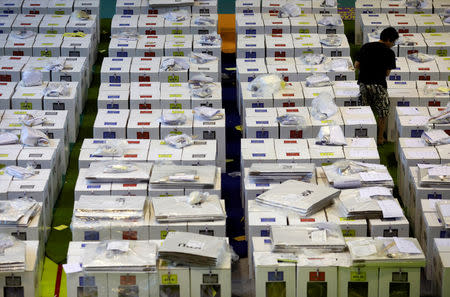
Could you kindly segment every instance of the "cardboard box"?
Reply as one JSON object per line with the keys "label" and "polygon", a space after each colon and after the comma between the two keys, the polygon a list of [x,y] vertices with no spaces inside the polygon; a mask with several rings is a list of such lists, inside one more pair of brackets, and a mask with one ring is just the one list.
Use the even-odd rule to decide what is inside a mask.
{"label": "cardboard box", "polygon": [[368,41],[368,34],[369,34],[375,31],[382,30],[390,25],[387,16],[383,13],[383,9],[381,6],[381,14],[365,14],[361,15],[361,20],[363,36],[363,43],[367,43]]}
{"label": "cardboard box", "polygon": [[35,41],[36,37],[37,36],[31,36],[31,37],[24,39],[9,37],[7,41],[4,46],[4,51],[6,55],[17,56],[33,56],[33,45]]}
{"label": "cardboard box", "polygon": [[240,82],[250,82],[257,76],[261,74],[266,74],[267,72],[267,68],[264,59],[258,59],[260,58],[256,59],[237,59],[236,61],[238,78]]}
{"label": "cardboard box", "polygon": [[428,106],[433,107],[446,106],[450,99],[450,95],[440,92],[436,92],[437,89],[441,87],[447,88],[447,81],[417,81],[417,88],[419,95],[419,106]]}
{"label": "cardboard box", "polygon": [[378,296],[378,287],[379,271],[378,267],[338,267],[338,284],[339,296],[348,296],[354,294],[358,294],[363,289],[367,297],[374,297]]}
{"label": "cardboard box", "polygon": [[136,49],[138,41],[136,40],[122,40],[118,38],[116,38],[112,37],[109,46],[109,50],[108,52],[110,57],[132,57],[136,56]]}
{"label": "cardboard box", "polygon": [[295,57],[299,57],[306,54],[321,54],[322,52],[322,46],[320,43],[320,39],[318,34],[299,33],[297,34],[292,34],[293,41],[293,45],[295,49]]}
{"label": "cardboard box", "polygon": [[359,86],[356,81],[336,81],[333,86],[333,90],[335,97],[336,105],[341,106],[357,106],[359,103],[359,99],[360,95]]}
{"label": "cardboard box", "polygon": [[291,32],[291,26],[290,22],[288,18],[278,18],[278,15],[274,16],[272,14],[266,13],[262,16],[264,24],[265,34],[290,34]]}
{"label": "cardboard box", "polygon": [[38,29],[41,22],[43,18],[43,14],[18,14],[14,21],[12,25],[11,30],[17,31],[26,30],[32,31],[38,33]]}
{"label": "cardboard box", "polygon": [[[338,125],[339,125],[344,132],[345,127],[343,119],[340,111],[334,115],[330,117],[325,120],[318,120],[312,116],[311,115],[312,131],[312,137],[316,137],[318,134],[322,126],[327,126],[331,124]],[[308,107],[309,112],[311,112],[311,107]]]}
{"label": "cardboard box", "polygon": [[450,81],[450,57],[436,57],[436,63],[438,66],[440,73],[440,78],[438,78],[442,81]]}
{"label": "cardboard box", "polygon": [[[293,81],[295,82],[287,82],[284,88],[273,94],[274,102],[274,107],[283,107],[283,108],[304,106],[304,98],[302,90],[302,86],[300,82]],[[281,67],[285,67],[282,64]],[[293,64],[292,67],[296,67]],[[270,67],[270,65],[267,66]]]}
{"label": "cardboard box", "polygon": [[[172,71],[164,71],[160,69],[159,76],[159,81],[162,82],[170,83],[187,82],[188,80],[188,70]],[[162,64],[167,59],[171,59],[171,57],[162,57],[161,62]],[[187,61],[185,62],[189,62],[189,58],[185,57],[177,57],[177,59],[182,59]]]}
{"label": "cardboard box", "polygon": [[297,17],[290,18],[291,26],[291,33],[309,34],[313,34],[318,33],[318,25],[316,19],[313,15],[309,14],[304,14]]}
{"label": "cardboard box", "polygon": [[410,79],[413,80],[423,80],[428,81],[433,80],[431,81],[439,80],[439,70],[435,61],[433,61],[422,63],[415,62],[409,59],[408,60],[408,66],[410,70]]}
{"label": "cardboard box", "polygon": [[181,125],[168,125],[164,123],[161,123],[160,130],[160,135],[161,139],[163,139],[168,135],[175,135],[184,133],[188,135],[192,135],[193,127],[193,115],[192,110],[188,109],[181,110],[179,109],[173,109],[169,112],[176,113],[183,113],[186,117],[187,118],[185,123]]}
{"label": "cardboard box", "polygon": [[39,14],[43,15],[48,13],[48,8],[49,0],[38,1],[36,0],[24,0],[23,4],[22,5],[22,13],[31,14]]}
{"label": "cardboard box", "polygon": [[421,238],[422,248],[427,256],[427,261],[425,271],[427,280],[431,280],[433,273],[432,269],[433,245],[433,240],[436,238],[448,238],[448,229],[446,229],[436,213],[429,212],[431,213],[423,213],[423,226],[421,234]]}
{"label": "cardboard box", "polygon": [[104,91],[100,93],[99,93],[97,102],[98,106],[98,109],[128,109],[129,97],[129,92],[127,91]]}
{"label": "cardboard box", "polygon": [[215,292],[219,292],[220,296],[227,297],[231,297],[231,260],[228,256],[220,264],[215,267],[191,267],[190,273],[191,287],[191,296],[201,296],[201,292],[210,292],[210,290],[214,290]]}
{"label": "cardboard box", "polygon": [[190,91],[188,83],[161,83],[161,107],[164,109],[191,109],[191,98]]}
{"label": "cardboard box", "polygon": [[146,139],[160,139],[159,126],[160,125],[159,120],[161,116],[161,110],[133,110],[133,108],[130,112],[130,117],[127,126],[127,138]]}
{"label": "cardboard box", "polygon": [[417,25],[417,32],[420,33],[429,33],[444,32],[444,27],[442,22],[438,15],[430,14],[415,14],[414,17],[415,21]]}
{"label": "cardboard box", "polygon": [[236,14],[236,33],[239,34],[251,35],[260,34],[264,34],[264,24],[260,14],[251,15],[245,14],[238,14],[240,13]]}
{"label": "cardboard box", "polygon": [[[190,25],[191,29],[191,34],[199,35],[206,34],[213,34],[217,33],[218,23],[218,17],[217,13],[215,14],[201,14],[193,13],[192,16]],[[199,17],[206,18],[212,20],[213,24],[196,24],[196,19],[201,18]]]}
{"label": "cardboard box", "polygon": [[300,76],[300,68],[299,70],[299,79],[301,80],[302,88],[305,99],[305,106],[306,106],[310,107],[312,103],[312,100],[317,97],[320,93],[325,92],[331,95],[332,96],[334,96],[333,88],[331,86],[319,87],[307,87],[305,82],[304,82]]}
{"label": "cardboard box", "polygon": [[130,78],[131,82],[157,82],[159,78],[159,71],[161,59],[156,57],[157,58],[147,57],[134,57],[131,64],[130,71]]}
{"label": "cardboard box", "polygon": [[361,22],[361,15],[366,14],[379,14],[381,11],[381,2],[375,2],[368,0],[359,0],[355,2],[355,40],[356,44],[362,44],[363,40],[363,35],[361,27],[362,23]]}
{"label": "cardboard box", "polygon": [[341,112],[345,127],[345,137],[365,137],[376,138],[376,121],[372,111],[370,107],[340,107]]}
{"label": "cardboard box", "polygon": [[21,12],[21,7],[23,3],[23,0],[4,0],[0,2],[0,13],[5,14],[11,14],[9,15],[20,14]]}
{"label": "cardboard box", "polygon": [[236,0],[235,6],[236,12],[236,13],[251,14],[256,13],[260,13],[261,11],[261,2],[257,0]]}
{"label": "cardboard box", "polygon": [[207,165],[216,165],[217,153],[217,144],[215,140],[195,140],[193,144],[184,148],[182,154],[182,165],[196,166]]}
{"label": "cardboard box", "polygon": [[59,15],[68,15],[72,14],[74,1],[72,0],[50,0],[48,3],[48,7],[47,12],[48,14]]}
{"label": "cardboard box", "polygon": [[191,30],[190,25],[191,20],[192,19],[188,18],[187,19],[180,21],[174,21],[174,22],[167,19],[165,21],[164,25],[165,29],[165,33],[166,35],[173,34],[191,34]]}
{"label": "cardboard box", "polygon": [[166,35],[147,35],[143,36],[141,35],[138,41],[136,48],[136,57],[160,57],[164,56],[164,47]]}
{"label": "cardboard box", "polygon": [[294,47],[291,35],[289,34],[276,34],[271,35],[265,35],[266,49],[266,56],[271,57],[294,57]]}
{"label": "cardboard box", "polygon": [[143,83],[133,82],[132,81],[130,91],[130,109],[161,109],[160,94],[160,82],[147,82]]}
{"label": "cardboard box", "polygon": [[419,95],[416,89],[395,88],[393,89],[388,89],[388,93],[390,102],[391,102],[388,120],[388,141],[394,141],[397,137],[397,130],[395,125],[396,119],[396,109],[399,107],[419,106]]}
{"label": "cardboard box", "polygon": [[189,72],[189,77],[190,79],[198,75],[203,74],[213,79],[214,82],[221,82],[221,72],[219,69],[220,64],[218,60],[214,60],[203,64],[199,64],[193,63],[191,61]]}
{"label": "cardboard box", "polygon": [[75,0],[74,3],[74,10],[82,10],[86,12],[91,15],[99,15],[100,5],[100,0],[86,0],[88,1],[82,0]]}
{"label": "cardboard box", "polygon": [[308,109],[305,107],[296,107],[292,108],[277,108],[278,116],[280,116],[292,114],[303,118],[300,119],[303,121],[302,126],[299,130],[297,127],[291,125],[287,125],[279,123],[280,134],[280,138],[283,139],[309,138],[313,138],[313,130],[312,123],[310,118]]}
{"label": "cardboard box", "polygon": [[343,22],[339,25],[333,26],[335,25],[329,26],[325,26],[319,23],[320,20],[324,18],[331,17],[337,17],[341,18],[340,14],[335,13],[332,13],[328,14],[315,14],[316,22],[317,20],[318,32],[320,34],[344,34],[344,27]]}
{"label": "cardboard box", "polygon": [[271,118],[271,119],[260,118],[254,117],[247,117],[245,121],[246,130],[245,136],[249,138],[279,138],[278,123],[275,119]]}
{"label": "cardboard box", "polygon": [[239,34],[237,37],[237,59],[248,59],[265,58],[265,35],[261,34],[255,35],[248,35]]}
{"label": "cardboard box", "polygon": [[259,109],[259,112],[264,112],[263,110],[268,108],[273,107],[274,102],[273,97],[271,94],[265,94],[261,95],[257,93],[254,93],[248,90],[248,83],[244,82],[241,82],[241,94],[242,92],[241,99],[242,97],[241,102],[242,107],[244,110],[244,115],[248,115],[245,113],[248,108],[255,108]]}
{"label": "cardboard box", "polygon": [[340,146],[331,146],[317,145],[315,139],[307,139],[311,158],[311,163],[314,163],[318,167],[327,165],[334,162],[338,160],[345,159],[343,148]]}
{"label": "cardboard box", "polygon": [[132,59],[130,58],[113,58],[105,57],[102,64],[101,75],[101,83],[130,83],[130,70]]}
{"label": "cardboard box", "polygon": [[118,0],[116,3],[116,14],[119,15],[138,15],[141,13],[142,5],[141,0],[132,1],[126,0]]}
{"label": "cardboard box", "polygon": [[94,123],[94,138],[126,138],[126,128],[128,120],[129,114],[129,110],[111,110],[99,109],[96,119]]}
{"label": "cardboard box", "polygon": [[276,161],[276,155],[274,147],[274,139],[241,139],[241,168],[250,167],[252,163],[257,162],[262,162],[267,163]]}
{"label": "cardboard box", "polygon": [[[95,14],[91,14],[89,19],[87,20],[82,20],[75,18],[71,18],[68,23],[66,27],[66,32],[74,32],[72,33],[81,32],[87,34],[91,34],[95,43],[99,43],[100,39],[99,33],[100,35],[99,20],[99,14],[93,15]],[[114,33],[112,34],[117,34],[121,32],[116,32],[118,33]]]}
{"label": "cardboard box", "polygon": [[137,15],[121,15],[117,14],[113,16],[111,26],[111,34],[120,34],[121,32],[130,31],[137,31],[138,25],[139,16]]}

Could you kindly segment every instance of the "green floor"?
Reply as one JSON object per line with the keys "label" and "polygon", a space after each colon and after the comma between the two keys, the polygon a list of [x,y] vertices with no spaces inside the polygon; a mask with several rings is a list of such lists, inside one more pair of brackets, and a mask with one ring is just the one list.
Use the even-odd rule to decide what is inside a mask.
{"label": "green floor", "polygon": [[[89,91],[88,100],[82,118],[81,125],[77,141],[74,145],[71,152],[69,167],[66,176],[66,180],[61,193],[54,210],[54,217],[52,225],[52,229],[46,247],[46,253],[47,257],[57,264],[65,262],[68,245],[71,240],[71,236],[70,223],[73,211],[74,189],[78,174],[78,158],[82,142],[84,138],[92,138],[93,132],[92,128],[94,123],[97,111],[97,98],[100,82],[100,74],[101,64],[104,56],[107,56],[110,37],[110,33],[111,19],[103,19],[101,22],[101,42],[99,46],[99,54],[93,70],[93,81]],[[395,160],[394,151],[394,146],[391,142],[379,148],[382,163],[388,166],[391,174],[396,181],[396,169],[397,165]],[[345,21],[345,31],[351,47],[351,54],[353,59],[359,47],[354,44],[354,21]]]}

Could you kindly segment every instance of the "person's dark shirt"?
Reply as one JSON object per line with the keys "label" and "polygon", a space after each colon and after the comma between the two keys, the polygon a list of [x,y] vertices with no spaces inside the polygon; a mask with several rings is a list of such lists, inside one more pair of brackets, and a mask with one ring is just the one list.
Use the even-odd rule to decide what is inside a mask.
{"label": "person's dark shirt", "polygon": [[371,42],[363,45],[360,50],[356,57],[356,61],[360,63],[358,83],[369,84],[375,84],[382,85],[387,88],[386,78],[386,74],[387,70],[396,69],[395,56],[393,51],[384,44],[380,42]]}

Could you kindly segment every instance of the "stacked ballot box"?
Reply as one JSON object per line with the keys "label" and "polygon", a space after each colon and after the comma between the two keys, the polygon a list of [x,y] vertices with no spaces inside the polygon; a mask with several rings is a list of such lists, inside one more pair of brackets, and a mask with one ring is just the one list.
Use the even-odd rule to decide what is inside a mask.
{"label": "stacked ballot box", "polygon": [[217,82],[208,85],[212,90],[212,95],[209,97],[198,97],[191,93],[191,89],[187,82],[174,83],[146,82],[133,82],[129,83],[101,83],[98,98],[98,109],[137,109],[141,110],[164,109],[189,109],[204,106],[214,108],[222,108],[222,91],[221,84]]}
{"label": "stacked ballot box", "polygon": [[180,69],[167,68],[163,66],[174,57],[163,57],[127,57],[123,58],[117,57],[110,57],[104,58],[101,70],[101,82],[118,84],[122,83],[139,82],[154,82],[177,83],[186,83],[191,79],[201,74],[203,74],[208,77],[214,82],[221,82],[221,72],[219,69],[219,61],[217,60],[202,64],[197,64],[193,62],[187,57],[176,57],[177,61],[182,61],[187,68]]}
{"label": "stacked ballot box", "polygon": [[[336,114],[324,120],[318,120],[311,115],[311,107],[298,107],[256,108],[246,108],[243,125],[244,129],[244,136],[247,138],[279,138],[284,139],[315,138],[322,127],[332,124],[340,126],[346,137],[365,137],[374,138],[376,135],[376,121],[374,116],[370,107],[366,106],[350,106],[348,107],[340,107]],[[277,120],[277,118],[286,115],[291,115],[298,116],[302,121],[300,127],[295,125],[285,124]]]}
{"label": "stacked ballot box", "polygon": [[[235,5],[236,13],[251,14],[261,13],[265,13],[277,16],[283,6],[284,5],[289,2],[284,0],[280,1],[270,0],[237,0]],[[331,2],[326,5],[323,4],[323,2],[315,0],[314,1],[308,0],[297,0],[292,2],[293,3],[298,6],[302,13],[307,14],[315,13],[320,14],[335,14],[338,12],[337,7],[337,3],[333,3]]]}
{"label": "stacked ballot box", "polygon": [[217,14],[217,0],[201,0],[187,1],[190,3],[185,3],[185,1],[165,1],[168,3],[163,3],[163,1],[141,0],[132,1],[124,0],[120,0],[116,2],[116,14],[129,15],[137,15],[141,14],[154,15],[163,15],[169,12],[176,12],[182,10],[190,13],[197,14],[206,15],[213,14]]}
{"label": "stacked ballot box", "polygon": [[437,296],[445,296],[450,294],[450,290],[448,284],[450,264],[449,262],[450,258],[450,251],[448,247],[450,246],[450,239],[435,239],[433,243],[433,261],[432,266],[433,272],[433,287],[432,285],[433,293]]}
{"label": "stacked ballot box", "polygon": [[[246,59],[267,58],[265,57],[276,58],[269,64],[283,64],[277,63],[277,58],[293,58],[308,54],[323,54],[328,57],[350,57],[350,47],[346,36],[342,33],[337,34],[297,33],[284,33],[282,34],[263,34],[251,35],[241,34],[237,35],[237,58]],[[333,38],[339,41],[333,44],[326,42],[328,38]]]}
{"label": "stacked ballot box", "polygon": [[[439,81],[431,80],[429,81],[388,81],[388,93],[391,104],[388,121],[388,140],[393,142],[397,141],[398,137],[420,137],[421,133],[412,131],[406,131],[403,127],[407,123],[403,121],[402,129],[397,131],[400,117],[405,116],[409,116],[409,119],[420,120],[420,118],[416,118],[411,116],[427,116],[431,115],[425,111],[430,110],[435,114],[435,110],[431,107],[442,108],[446,106],[450,99],[448,92],[444,92],[448,87],[448,81]],[[416,106],[420,109],[415,109]],[[432,108],[429,110],[428,107]]]}
{"label": "stacked ballot box", "polygon": [[328,34],[344,34],[344,26],[340,15],[335,12],[323,14],[317,13],[302,14],[296,17],[286,18],[279,18],[277,13],[236,13],[236,33],[239,34],[249,35],[266,34],[285,34],[294,33],[307,34],[311,33]]}
{"label": "stacked ballot box", "polygon": [[[118,34],[129,31],[138,32],[144,35],[155,35],[174,34],[178,35],[189,34],[217,34],[218,30],[218,13],[189,13],[181,20],[172,20],[163,14],[138,14],[134,15],[130,14],[115,14],[112,20],[111,29],[112,34]],[[202,21],[204,18],[208,18],[207,22]]]}
{"label": "stacked ballot box", "polygon": [[[189,109],[178,109],[164,110],[154,109],[150,110],[126,109],[112,110],[104,109],[100,109],[94,123],[94,130],[93,134],[95,138],[110,139],[121,139],[125,138],[134,139],[141,139],[162,140],[169,135],[175,135],[186,134],[190,136],[194,135],[197,146],[190,146],[183,149],[171,149],[171,147],[163,144],[154,154],[150,154],[147,159],[147,152],[144,153],[145,156],[139,156],[143,160],[165,160],[179,162],[183,164],[190,162],[209,163],[216,164],[225,170],[225,117],[214,121],[202,119],[194,115],[193,110]],[[174,125],[168,125],[161,121],[161,115],[165,112],[176,114],[184,114],[186,117],[186,122]],[[156,148],[157,143],[161,144],[161,141],[154,142]],[[163,153],[165,149],[168,153]],[[161,154],[161,158],[157,157]]]}
{"label": "stacked ballot box", "polygon": [[[221,260],[216,266],[208,267],[200,267],[180,265],[173,265],[168,262],[161,259],[156,259],[156,267],[155,271],[148,272],[124,272],[122,266],[117,266],[117,268],[106,272],[100,272],[78,271],[67,274],[67,296],[72,297],[78,296],[80,292],[85,293],[93,294],[97,296],[117,296],[123,292],[126,294],[138,294],[143,297],[164,296],[168,296],[175,294],[188,297],[200,296],[205,292],[214,292],[215,296],[231,297],[231,258],[228,256]],[[73,241],[69,244],[68,257],[68,265],[79,266],[85,252],[83,251],[98,243]],[[162,240],[149,240],[158,247],[162,244]]]}
{"label": "stacked ballot box", "polygon": [[46,1],[30,0],[3,0],[0,4],[0,12],[3,14],[17,14],[21,13],[26,14],[45,14],[66,15],[70,15],[73,11],[82,10],[89,14],[99,15],[100,9],[100,0],[50,0]]}

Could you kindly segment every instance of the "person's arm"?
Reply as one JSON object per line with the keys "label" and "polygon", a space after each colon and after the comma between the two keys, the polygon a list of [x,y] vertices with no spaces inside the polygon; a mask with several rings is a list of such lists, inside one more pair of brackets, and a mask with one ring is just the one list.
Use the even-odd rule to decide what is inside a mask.
{"label": "person's arm", "polygon": [[389,70],[386,70],[386,77],[390,75],[391,71],[391,69],[387,69]]}
{"label": "person's arm", "polygon": [[360,62],[359,61],[355,61],[354,68],[356,69],[360,69]]}
{"label": "person's arm", "polygon": [[386,72],[386,77],[390,75],[391,71],[391,70],[396,68],[396,60],[395,55],[391,49],[390,52],[390,56],[388,62],[388,66]]}

